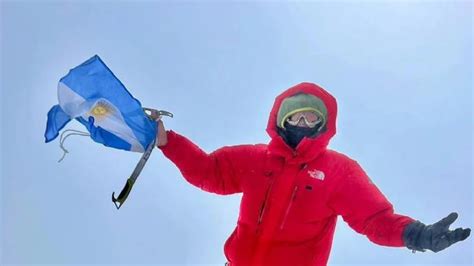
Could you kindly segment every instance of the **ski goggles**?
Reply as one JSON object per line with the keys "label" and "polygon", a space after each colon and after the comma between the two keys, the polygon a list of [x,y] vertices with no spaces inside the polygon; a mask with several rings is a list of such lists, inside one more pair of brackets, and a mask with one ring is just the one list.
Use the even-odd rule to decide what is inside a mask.
{"label": "ski goggles", "polygon": [[312,111],[301,111],[293,114],[286,119],[287,123],[293,126],[298,126],[302,121],[307,127],[311,128],[315,128],[314,127],[322,122],[322,118],[316,112]]}

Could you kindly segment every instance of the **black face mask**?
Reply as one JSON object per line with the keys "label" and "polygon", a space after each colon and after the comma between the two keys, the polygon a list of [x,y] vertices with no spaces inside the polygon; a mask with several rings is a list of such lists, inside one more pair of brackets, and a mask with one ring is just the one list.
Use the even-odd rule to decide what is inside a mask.
{"label": "black face mask", "polygon": [[313,128],[308,128],[289,125],[286,121],[285,123],[285,129],[278,127],[277,128],[278,133],[283,139],[291,148],[295,149],[300,142],[301,142],[304,137],[313,138],[324,132],[325,126],[322,130],[318,131],[319,127],[319,125],[315,125],[317,126]]}

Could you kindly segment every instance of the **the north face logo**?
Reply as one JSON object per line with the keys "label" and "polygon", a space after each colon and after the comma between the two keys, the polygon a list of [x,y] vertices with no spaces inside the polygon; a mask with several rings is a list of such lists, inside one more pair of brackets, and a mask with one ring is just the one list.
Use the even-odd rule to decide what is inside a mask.
{"label": "the north face logo", "polygon": [[314,169],[316,170],[309,170],[308,173],[310,177],[320,180],[324,180],[325,176],[324,172]]}

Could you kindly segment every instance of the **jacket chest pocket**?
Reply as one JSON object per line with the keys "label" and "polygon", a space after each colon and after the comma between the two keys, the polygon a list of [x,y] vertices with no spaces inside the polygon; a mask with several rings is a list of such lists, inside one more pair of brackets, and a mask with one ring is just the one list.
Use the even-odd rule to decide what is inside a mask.
{"label": "jacket chest pocket", "polygon": [[290,209],[287,214],[287,221],[296,224],[317,222],[333,214],[331,209],[327,205],[327,192],[324,187],[324,181],[319,180],[312,178],[304,178],[297,182],[297,188],[292,198],[292,202],[289,203]]}

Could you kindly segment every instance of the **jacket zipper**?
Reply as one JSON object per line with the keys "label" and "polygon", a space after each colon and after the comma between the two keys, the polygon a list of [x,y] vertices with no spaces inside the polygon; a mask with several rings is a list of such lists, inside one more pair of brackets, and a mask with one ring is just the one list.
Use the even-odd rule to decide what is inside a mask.
{"label": "jacket zipper", "polygon": [[265,193],[265,197],[260,209],[260,210],[257,222],[257,230],[258,228],[258,227],[261,223],[263,219],[263,215],[264,215],[268,199],[270,192],[274,182],[274,179],[272,179]]}
{"label": "jacket zipper", "polygon": [[280,226],[280,230],[283,229],[285,223],[290,210],[295,199],[298,188],[298,186],[295,186],[291,196],[290,203],[289,203],[284,216],[282,222]]}

